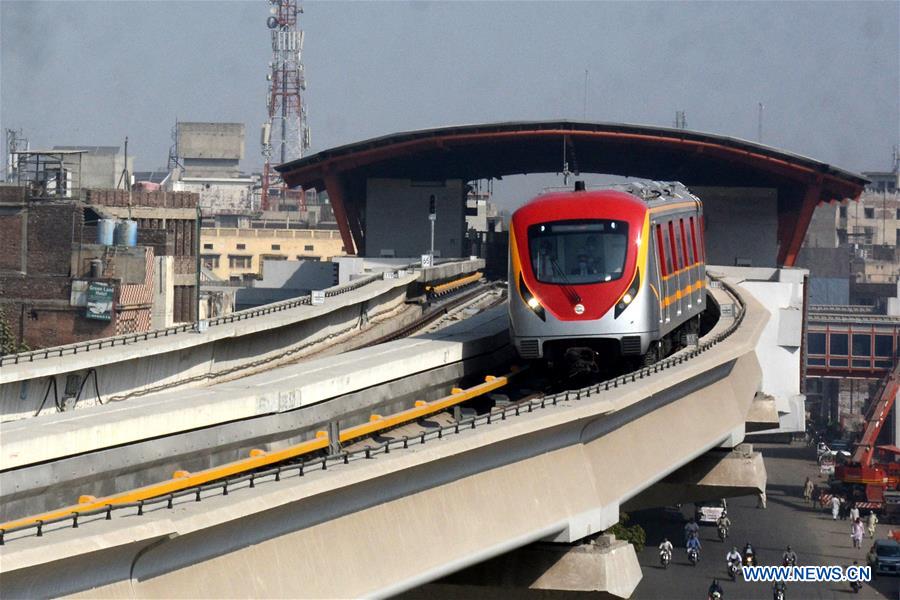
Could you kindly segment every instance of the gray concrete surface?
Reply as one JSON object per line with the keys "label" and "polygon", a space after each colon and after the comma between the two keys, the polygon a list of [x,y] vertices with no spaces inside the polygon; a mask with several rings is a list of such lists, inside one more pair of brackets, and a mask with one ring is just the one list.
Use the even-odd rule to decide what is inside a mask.
{"label": "gray concrete surface", "polygon": [[3,443],[0,447],[0,522],[71,504],[83,493],[98,497],[168,479],[177,468],[194,471],[245,457],[250,448],[276,449],[307,439],[336,419],[344,428],[367,421],[371,413],[389,414],[408,408],[417,400],[432,400],[448,393],[451,386],[512,358],[508,343],[505,307],[496,307],[437,332],[277,368],[267,372],[197,390],[166,392],[142,399],[55,415],[37,420],[21,420],[0,425]]}
{"label": "gray concrete surface", "polygon": [[[802,496],[802,486],[807,475],[821,486],[825,480],[818,477],[814,448],[796,444],[755,444],[763,454],[768,473],[767,509],[759,509],[756,495],[728,500],[728,509],[732,522],[731,535],[725,544],[719,542],[715,526],[701,526],[701,559],[697,567],[691,567],[687,561],[682,541],[684,521],[693,515],[693,506],[687,504],[681,513],[671,508],[631,513],[632,521],[642,525],[647,530],[647,547],[638,555],[644,576],[633,597],[638,600],[682,598],[704,598],[708,587],[714,577],[719,579],[724,590],[724,599],[771,600],[771,584],[731,582],[726,573],[725,555],[733,544],[741,548],[749,540],[759,554],[759,565],[780,565],[782,552],[789,543],[798,556],[798,565],[851,565],[854,559],[865,565],[865,554],[873,543],[866,537],[861,550],[854,550],[849,538],[849,521],[833,521],[830,514],[804,503]],[[898,577],[878,576],[857,595],[853,595],[848,583],[788,583],[786,596],[789,600],[802,599],[898,598]],[[657,546],[664,535],[677,545],[673,562],[666,571],[659,566]],[[885,537],[891,525],[878,524],[876,537]]]}
{"label": "gray concrete surface", "polygon": [[[621,503],[712,448],[741,441],[744,421],[762,375],[753,349],[769,315],[749,297],[743,326],[711,351],[641,381],[569,401],[427,443],[292,478],[223,496],[215,492],[198,504],[191,498],[137,517],[129,514],[82,523],[78,530],[59,525],[39,539],[30,534],[10,534],[0,553],[4,590],[9,597],[82,593],[95,597],[127,596],[382,597],[400,592],[538,540],[573,541],[603,530],[617,522]],[[119,563],[109,564],[98,560],[103,552],[118,548]],[[63,574],[50,580],[39,575],[50,571]]]}
{"label": "gray concrete surface", "polygon": [[[88,369],[95,369],[98,375],[100,396],[107,401],[157,389],[161,387],[195,387],[237,371],[248,375],[255,363],[265,362],[265,368],[299,358],[312,350],[309,343],[324,340],[334,343],[336,337],[353,333],[364,323],[391,316],[404,306],[406,287],[417,279],[417,274],[409,274],[401,278],[380,280],[340,295],[328,298],[324,304],[316,306],[301,305],[281,311],[211,327],[204,333],[186,332],[139,342],[16,364],[5,364],[0,371],[0,414],[3,420],[31,417],[40,405],[50,377],[56,377],[60,392],[65,389],[66,375],[74,373],[83,377]],[[77,407],[80,411],[97,403],[93,387],[88,384]],[[54,411],[52,399],[46,405],[41,417]]]}

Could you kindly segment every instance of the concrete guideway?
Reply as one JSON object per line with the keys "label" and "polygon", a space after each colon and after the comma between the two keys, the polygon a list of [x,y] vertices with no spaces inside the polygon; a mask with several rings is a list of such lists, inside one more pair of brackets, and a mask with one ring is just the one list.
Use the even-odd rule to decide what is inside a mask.
{"label": "concrete guideway", "polygon": [[[754,348],[768,315],[758,302],[744,294],[746,310],[741,326],[709,351],[636,381],[565,401],[429,443],[316,472],[224,496],[214,494],[199,503],[185,502],[144,515],[103,520],[9,543],[3,549],[4,588],[12,595],[59,595],[83,590],[91,596],[228,596],[233,595],[319,597],[385,596],[405,590],[539,539],[574,541],[615,524],[620,504],[712,448],[739,444],[761,375]],[[46,581],[48,569],[63,576]]]}
{"label": "concrete guideway", "polygon": [[[385,265],[382,272],[326,290],[326,299],[323,305],[311,305],[308,296],[212,319],[206,332],[191,331],[191,324],[161,331],[118,337],[4,357],[0,375],[0,420],[31,417],[40,409],[43,416],[54,410],[55,399],[64,402],[69,376],[75,376],[82,384],[78,400],[68,399],[79,410],[98,403],[98,394],[102,401],[119,400],[178,387],[182,388],[202,386],[212,381],[242,376],[305,356],[350,339],[364,329],[402,315],[407,291],[418,286],[464,276],[484,267],[484,261],[467,259],[444,262],[428,269],[409,270],[406,265]],[[405,325],[405,321],[398,319],[397,326]]]}
{"label": "concrete guideway", "polygon": [[[188,333],[151,339],[136,344],[102,348],[87,352],[14,365],[4,365],[0,389],[0,404],[3,420],[31,417],[40,406],[48,384],[44,378],[62,377],[57,389],[64,390],[66,375],[93,369],[98,375],[100,396],[104,402],[167,387],[185,387],[201,385],[213,379],[247,369],[254,364],[270,367],[279,361],[294,360],[303,354],[289,352],[293,347],[300,351],[311,342],[331,340],[359,328],[360,324],[394,312],[404,305],[406,288],[419,277],[413,274],[397,279],[379,280],[327,300],[322,306],[301,305],[253,318],[221,325],[201,333]],[[92,393],[78,403],[78,410],[98,404]],[[43,410],[54,407],[51,399]],[[94,392],[89,384],[84,392]]]}
{"label": "concrete guideway", "polygon": [[[373,411],[384,412],[386,402],[405,402],[404,390],[420,390],[419,396],[408,401],[433,399],[427,391],[447,378],[458,379],[473,369],[473,361],[500,360],[509,355],[506,309],[498,306],[438,332],[291,365],[198,390],[175,391],[153,395],[139,402],[123,402],[49,416],[36,420],[22,420],[0,424],[3,443],[0,447],[0,502],[4,520],[71,504],[79,494],[106,495],[121,491],[122,487],[109,488],[116,482],[137,487],[168,478],[176,468],[201,469],[221,463],[191,461],[190,455],[256,438],[268,447],[281,447],[301,434],[316,424],[339,418],[345,427],[366,420]],[[89,486],[84,483],[104,472],[110,473],[111,483]],[[164,464],[154,469],[144,466],[158,464],[163,450],[180,464]],[[339,407],[323,402],[333,398],[342,398]]]}

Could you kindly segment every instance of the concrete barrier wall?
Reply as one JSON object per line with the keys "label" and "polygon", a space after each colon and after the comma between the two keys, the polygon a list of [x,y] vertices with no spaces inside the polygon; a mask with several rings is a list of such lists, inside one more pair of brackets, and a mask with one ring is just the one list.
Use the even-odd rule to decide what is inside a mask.
{"label": "concrete barrier wall", "polygon": [[[45,534],[45,538],[8,541],[2,555],[4,590],[8,598],[82,592],[87,597],[179,597],[242,596],[265,597],[381,597],[394,594],[540,539],[576,540],[615,524],[620,504],[710,449],[739,442],[743,438],[744,420],[762,376],[754,349],[768,313],[749,297],[744,322],[734,334],[700,356],[643,380],[457,434],[405,451],[393,451],[269,485],[184,503],[140,517],[114,518]],[[132,568],[126,582],[123,569],[108,573],[97,553],[114,545],[129,553],[127,545],[152,536],[158,541],[139,553],[131,552]],[[60,569],[79,574],[69,579],[37,577]],[[95,587],[83,587],[90,571],[96,572]]]}
{"label": "concrete barrier wall", "polygon": [[[58,395],[65,395],[67,378],[71,376],[81,382],[92,368],[96,373],[100,398],[107,402],[167,389],[194,387],[254,372],[255,367],[266,368],[299,358],[354,334],[364,325],[386,318],[404,307],[407,286],[418,276],[408,275],[402,278],[377,281],[342,295],[327,298],[325,305],[296,307],[288,310],[212,328],[203,333],[183,333],[124,346],[93,350],[84,353],[3,366],[0,388],[0,419],[8,420],[33,417],[43,402],[42,415],[56,412],[52,390],[44,401],[51,379],[55,379]],[[92,375],[87,381],[75,409],[85,408],[97,404]],[[72,409],[73,402],[70,398],[68,409]]]}

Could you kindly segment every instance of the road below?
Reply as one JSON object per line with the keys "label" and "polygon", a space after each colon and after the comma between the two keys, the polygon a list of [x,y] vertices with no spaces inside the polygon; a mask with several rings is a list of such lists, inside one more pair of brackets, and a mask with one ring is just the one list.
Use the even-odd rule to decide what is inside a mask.
{"label": "road below", "polygon": [[[754,447],[763,452],[768,475],[767,509],[758,509],[756,496],[729,499],[729,515],[732,521],[731,537],[724,544],[718,540],[716,528],[709,525],[701,527],[701,562],[692,568],[683,547],[683,524],[693,513],[693,504],[685,505],[681,511],[661,509],[637,512],[632,515],[632,523],[640,523],[647,531],[647,546],[639,555],[643,578],[633,597],[639,599],[703,599],[713,578],[718,578],[724,590],[724,599],[772,599],[772,583],[747,583],[741,580],[729,581],[724,555],[736,544],[740,550],[748,540],[755,547],[761,565],[779,565],[786,545],[790,544],[798,556],[798,565],[851,565],[855,559],[864,566],[866,553],[873,543],[867,537],[861,550],[853,549],[849,533],[849,521],[833,521],[830,514],[804,504],[802,497],[802,484],[808,475],[821,486],[825,479],[818,478],[814,449],[802,445],[762,444]],[[788,583],[786,599],[879,598],[900,598],[900,578],[877,576],[857,595],[852,594],[848,583]],[[665,570],[659,565],[657,546],[665,535],[676,545],[673,563]],[[880,524],[875,537],[887,537],[889,526]]]}

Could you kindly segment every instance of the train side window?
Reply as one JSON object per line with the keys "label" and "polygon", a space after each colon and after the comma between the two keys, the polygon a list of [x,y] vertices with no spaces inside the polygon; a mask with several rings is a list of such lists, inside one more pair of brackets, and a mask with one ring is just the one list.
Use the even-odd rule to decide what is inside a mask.
{"label": "train side window", "polygon": [[677,251],[676,248],[676,238],[675,234],[674,221],[668,221],[669,247],[666,249],[671,250],[673,270],[676,271],[683,267],[679,264]]}
{"label": "train side window", "polygon": [[663,277],[669,274],[669,269],[667,268],[665,252],[665,246],[663,238],[663,231],[661,225],[657,224],[655,227],[656,237],[656,242],[658,253],[658,260]]}
{"label": "train side window", "polygon": [[691,236],[691,241],[693,252],[695,262],[700,262],[700,256],[698,252],[697,245],[697,233],[695,227],[695,222],[694,217],[690,217],[689,221]]}
{"label": "train side window", "polygon": [[671,242],[671,238],[669,230],[667,227],[663,227],[664,251],[666,262],[667,274],[671,275],[675,270],[674,266],[675,260],[673,256]]}
{"label": "train side window", "polygon": [[689,247],[683,219],[679,219],[679,223],[682,247],[682,254],[686,265],[692,265],[695,261],[693,257],[689,253]]}

